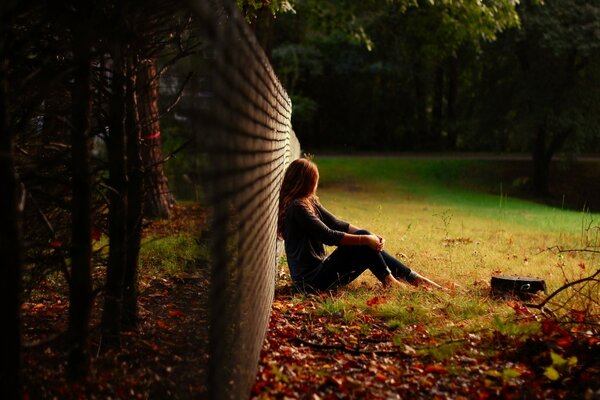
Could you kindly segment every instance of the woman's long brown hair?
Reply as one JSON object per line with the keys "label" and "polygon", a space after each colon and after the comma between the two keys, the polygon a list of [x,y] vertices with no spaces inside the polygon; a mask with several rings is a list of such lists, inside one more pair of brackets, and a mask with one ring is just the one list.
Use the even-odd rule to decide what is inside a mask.
{"label": "woman's long brown hair", "polygon": [[279,238],[284,239],[284,222],[287,209],[291,202],[297,199],[302,201],[308,209],[314,212],[314,204],[317,200],[315,193],[316,185],[319,179],[319,174],[317,166],[311,161],[306,159],[298,159],[291,162],[285,173],[280,191],[278,217],[277,233]]}

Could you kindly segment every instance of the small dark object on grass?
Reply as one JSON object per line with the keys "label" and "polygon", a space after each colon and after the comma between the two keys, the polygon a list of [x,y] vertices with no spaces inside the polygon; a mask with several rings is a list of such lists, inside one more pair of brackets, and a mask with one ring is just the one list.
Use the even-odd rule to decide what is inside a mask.
{"label": "small dark object on grass", "polygon": [[535,294],[540,291],[546,293],[546,285],[544,280],[538,278],[514,276],[493,276],[491,279],[491,289],[492,295],[499,296],[507,296],[505,295],[514,296],[523,299],[530,299]]}

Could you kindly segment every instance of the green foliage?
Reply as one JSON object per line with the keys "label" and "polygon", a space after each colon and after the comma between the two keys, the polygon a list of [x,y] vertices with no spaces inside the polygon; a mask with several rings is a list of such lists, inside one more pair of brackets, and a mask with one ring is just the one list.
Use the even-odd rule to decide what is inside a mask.
{"label": "green foliage", "polygon": [[569,375],[571,369],[577,365],[578,361],[576,356],[569,357],[568,359],[563,358],[562,356],[554,352],[550,352],[550,356],[552,363],[544,369],[544,375],[552,381],[556,381],[560,379],[561,375]]}
{"label": "green foliage", "polygon": [[600,6],[597,2],[584,0],[576,1],[550,0],[542,6],[525,3],[519,9],[523,29],[509,32],[496,43],[486,47],[483,59],[483,76],[481,89],[485,95],[478,107],[483,129],[474,133],[478,136],[492,138],[509,150],[532,151],[534,144],[538,146],[537,151],[549,157],[553,154],[564,149],[578,153],[596,143],[600,132],[598,128],[600,120],[596,111],[600,103],[600,96],[595,88],[600,84],[598,49],[600,45],[600,39],[596,33],[600,28]]}
{"label": "green foliage", "polygon": [[428,348],[423,352],[435,360],[442,361],[450,359],[455,353],[463,348],[463,344],[459,343],[443,343],[438,346],[433,346]]}
{"label": "green foliage", "polygon": [[[296,14],[280,14],[276,20],[273,60],[276,69],[293,97],[301,101],[311,99],[310,118],[299,117],[295,129],[306,150],[331,149],[346,151],[363,150],[443,150],[533,151],[534,138],[544,127],[546,138],[540,142],[546,155],[564,150],[573,154],[598,148],[600,132],[597,109],[600,103],[599,92],[593,90],[600,81],[597,32],[599,7],[591,0],[551,0],[546,2],[528,1],[520,5],[510,0],[475,2],[453,1],[304,0],[294,3]],[[297,108],[298,115],[304,115],[305,103]]]}
{"label": "green foliage", "polygon": [[252,21],[257,18],[257,12],[264,9],[268,10],[274,15],[284,12],[294,12],[294,1],[286,0],[235,0],[238,6],[248,21]]}
{"label": "green foliage", "polygon": [[515,322],[511,321],[497,317],[495,317],[492,323],[492,327],[497,331],[504,335],[507,335],[524,339],[540,332],[541,326],[539,323],[535,322],[524,324],[525,323]]}
{"label": "green foliage", "polygon": [[331,297],[326,299],[320,303],[317,312],[322,315],[333,316],[338,317],[346,321],[353,321],[356,317],[356,313],[349,304],[355,303],[351,300],[335,298]]}
{"label": "green foliage", "polygon": [[303,84],[307,80],[314,79],[319,77],[323,74],[322,53],[315,47],[310,45],[292,44],[288,44],[277,47],[273,51],[272,56],[273,62],[277,64],[279,77],[285,88],[293,93],[299,84]]}
{"label": "green foliage", "polygon": [[200,244],[196,237],[188,235],[179,235],[160,238],[149,238],[143,242],[140,253],[140,265],[150,273],[159,275],[163,274],[172,275],[176,275],[183,272],[188,272],[192,271],[200,265],[204,264],[208,258],[209,251],[205,244]]}
{"label": "green foliage", "polygon": [[376,314],[379,317],[387,321],[388,324],[391,329],[397,329],[418,323],[423,324],[431,323],[434,319],[434,315],[432,315],[426,303],[414,302],[411,301],[409,305],[404,302],[390,302],[382,305],[377,309]]}

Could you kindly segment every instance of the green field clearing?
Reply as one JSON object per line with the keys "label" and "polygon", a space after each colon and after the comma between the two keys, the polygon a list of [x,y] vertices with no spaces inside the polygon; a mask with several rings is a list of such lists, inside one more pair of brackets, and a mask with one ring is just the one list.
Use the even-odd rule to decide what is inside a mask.
{"label": "green field clearing", "polygon": [[[398,294],[406,300],[379,307],[379,315],[399,325],[420,320],[434,324],[437,317],[444,316],[446,321],[472,320],[480,317],[490,322],[497,313],[502,313],[501,302],[497,302],[486,295],[492,275],[518,275],[539,277],[546,281],[549,292],[561,286],[567,277],[573,279],[588,275],[598,267],[598,256],[590,253],[558,253],[555,248],[576,249],[599,244],[599,214],[564,210],[509,197],[500,192],[500,182],[494,182],[483,176],[487,168],[484,161],[460,160],[414,160],[387,158],[316,157],[314,161],[318,164],[321,176],[318,194],[322,203],[339,217],[386,238],[386,249],[410,267],[444,285],[455,282],[461,289],[448,295],[417,292]],[[340,298],[323,305],[323,311],[339,309],[346,313],[352,305],[363,304],[366,297],[372,295],[365,287],[378,286],[375,278],[367,272]],[[408,314],[405,309],[408,302],[423,305],[422,310],[415,306]],[[432,307],[443,309],[441,313],[430,313]],[[493,186],[498,188],[498,194],[487,193]]]}

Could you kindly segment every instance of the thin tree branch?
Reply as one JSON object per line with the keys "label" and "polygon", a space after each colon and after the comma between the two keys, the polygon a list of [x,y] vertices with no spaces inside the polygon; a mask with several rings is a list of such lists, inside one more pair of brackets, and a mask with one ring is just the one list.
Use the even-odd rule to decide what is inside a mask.
{"label": "thin tree branch", "polygon": [[573,281],[566,284],[557,289],[547,297],[540,304],[525,303],[524,306],[532,308],[541,309],[553,298],[560,293],[566,289],[575,285],[586,282],[593,281],[598,282],[598,279],[595,279],[596,276],[600,275],[600,269],[590,276]]}

